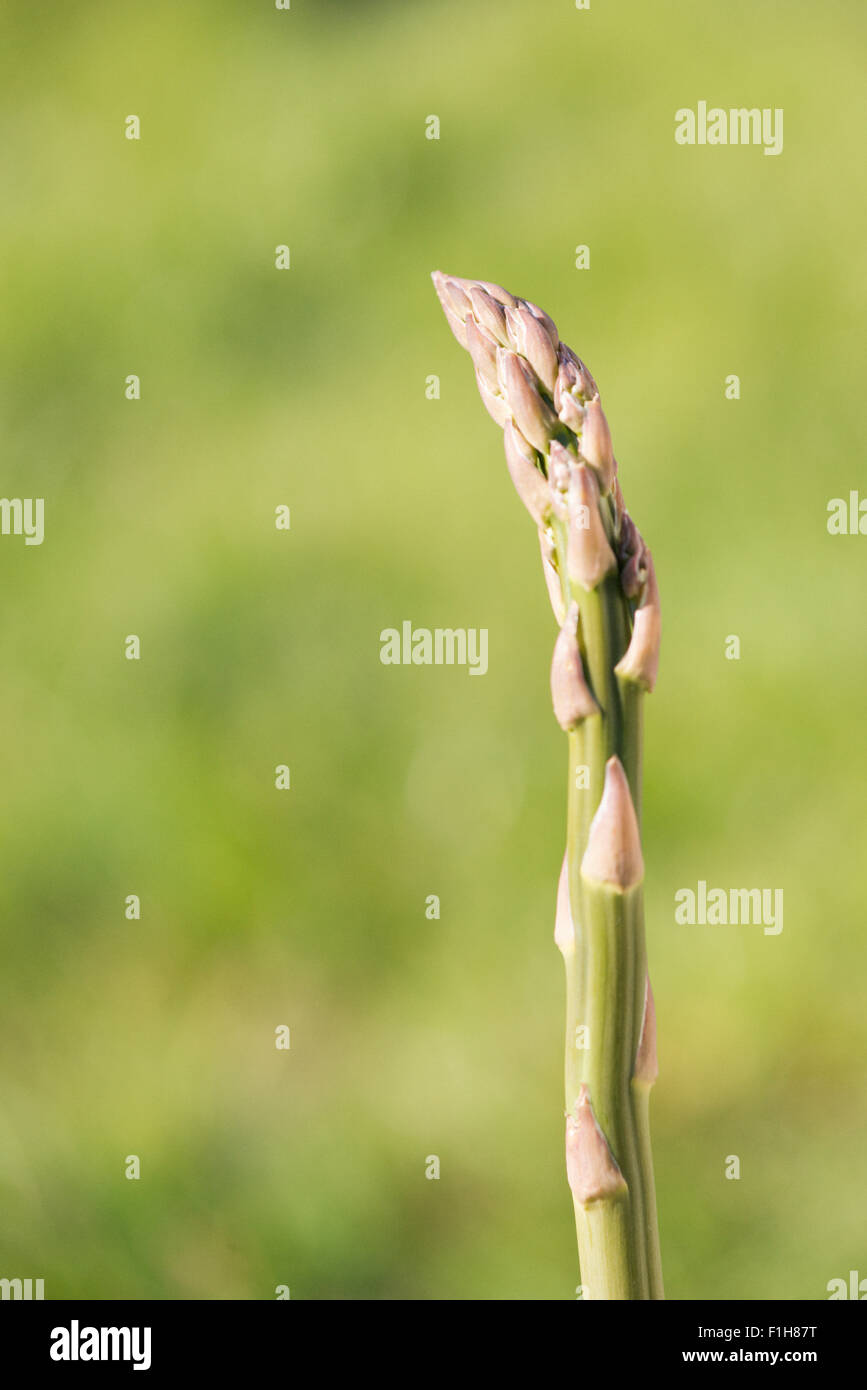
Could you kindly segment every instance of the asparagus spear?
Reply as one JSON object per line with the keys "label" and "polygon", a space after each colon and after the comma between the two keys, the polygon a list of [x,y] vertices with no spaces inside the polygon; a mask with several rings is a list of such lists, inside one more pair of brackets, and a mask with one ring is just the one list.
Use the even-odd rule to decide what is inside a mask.
{"label": "asparagus spear", "polygon": [[434,286],[454,335],[472,358],[482,402],[504,433],[506,463],[516,491],[538,528],[544,576],[559,629],[552,660],[551,689],[555,716],[568,738],[567,840],[558,893],[555,938],[566,966],[566,1168],[574,1205],[584,1298],[595,1299],[662,1299],[663,1293],[648,1115],[649,1093],[656,1076],[655,1014],[646,963],[642,887],[644,871],[640,837],[643,698],[656,682],[660,633],[659,596],[651,555],[623,503],[610,433],[594,378],[579,357],[560,341],[555,323],[540,308],[491,283],[433,273]]}

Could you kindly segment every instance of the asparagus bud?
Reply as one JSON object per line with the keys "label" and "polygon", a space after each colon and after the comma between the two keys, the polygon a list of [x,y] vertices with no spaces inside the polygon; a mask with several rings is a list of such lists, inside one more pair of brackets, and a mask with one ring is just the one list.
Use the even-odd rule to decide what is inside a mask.
{"label": "asparagus bud", "polygon": [[584,422],[584,409],[571,393],[561,393],[561,400],[558,418],[574,433],[580,436]]}
{"label": "asparagus bud", "polygon": [[559,354],[560,341],[557,326],[547,313],[535,304],[528,300],[519,301],[543,326],[556,353]]}
{"label": "asparagus bud", "polygon": [[568,570],[570,579],[586,590],[595,589],[606,575],[616,569],[616,559],[607,539],[599,508],[599,488],[594,475],[588,466],[580,464],[572,467],[570,477],[569,502]]}
{"label": "asparagus bud", "polygon": [[498,284],[492,282],[480,281],[476,282],[468,281],[460,281],[461,286],[467,288],[473,284],[477,284],[499,303],[505,307],[515,307],[519,302],[517,298]]}
{"label": "asparagus bud", "polygon": [[655,570],[650,552],[646,551],[647,570],[643,596],[634,616],[634,628],[627,651],[615,669],[618,676],[634,683],[645,691],[652,692],[657,681],[661,632],[661,614]]}
{"label": "asparagus bud", "polygon": [[592,466],[598,478],[602,495],[610,492],[614,477],[614,460],[609,427],[598,396],[588,402],[584,410],[580,445],[582,457]]}
{"label": "asparagus bud", "polygon": [[436,271],[432,277],[437,294],[449,325],[455,337],[462,347],[467,348],[467,340],[465,326],[466,317],[470,310],[470,304],[460,285]]}
{"label": "asparagus bud", "polygon": [[577,636],[579,614],[578,605],[573,602],[555,642],[551,671],[551,689],[554,712],[558,723],[565,732],[575,729],[582,720],[599,712],[599,707],[586,682]]}
{"label": "asparagus bud", "polygon": [[543,453],[547,453],[551,442],[559,427],[557,417],[542,395],[534,375],[522,358],[512,351],[501,348],[498,352],[498,373],[502,391],[518,427],[527,440]]}
{"label": "asparagus bud", "polygon": [[473,315],[481,328],[487,331],[496,342],[503,346],[508,345],[508,337],[504,307],[483,289],[472,285],[469,289],[469,298]]}
{"label": "asparagus bud", "polygon": [[583,1207],[625,1194],[626,1186],[622,1173],[597,1122],[586,1086],[582,1086],[573,1112],[566,1119],[566,1159],[568,1182],[576,1201]]}
{"label": "asparagus bud", "polygon": [[480,373],[476,371],[476,381],[482,401],[491,417],[501,428],[505,428],[506,423],[512,418],[508,403],[503,396],[492,388]]}
{"label": "asparagus bud", "polygon": [[505,425],[504,444],[508,469],[518,495],[539,526],[545,527],[552,508],[552,499],[547,483],[538,466],[539,457],[520,433],[510,419]]}
{"label": "asparagus bud", "polygon": [[558,355],[558,373],[555,383],[553,396],[555,409],[560,413],[563,399],[577,389],[580,378],[579,370],[574,360],[561,345]]}
{"label": "asparagus bud", "polygon": [[551,339],[545,325],[533,315],[528,306],[520,305],[515,309],[506,308],[505,313],[509,338],[514,349],[526,359],[548,391],[553,392],[557,377],[558,367],[556,344],[552,345]]}
{"label": "asparagus bud", "polygon": [[605,884],[619,892],[625,892],[641,883],[645,874],[637,820],[627,779],[619,758],[615,754],[606,764],[604,789],[602,799],[590,827],[587,845],[581,865],[583,879],[596,883]]}
{"label": "asparagus bud", "polygon": [[621,525],[619,551],[621,571],[621,584],[626,598],[638,598],[643,588],[647,573],[647,549],[642,538],[629,513],[623,508],[621,516]]}
{"label": "asparagus bud", "polygon": [[479,326],[471,313],[465,323],[466,344],[476,370],[494,393],[499,391],[496,354],[498,345],[495,339],[484,329]]}

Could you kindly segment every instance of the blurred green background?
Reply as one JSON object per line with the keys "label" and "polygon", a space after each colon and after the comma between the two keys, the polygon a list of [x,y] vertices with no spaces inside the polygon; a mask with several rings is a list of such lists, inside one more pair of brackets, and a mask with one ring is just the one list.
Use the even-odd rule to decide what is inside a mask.
{"label": "blurred green background", "polygon": [[[281,1283],[298,1299],[573,1299],[579,1275],[562,1152],[562,964],[551,937],[565,813],[565,743],[549,711],[548,670],[554,633],[531,524],[510,487],[499,438],[435,300],[430,270],[493,279],[544,306],[600,382],[629,506],[655,554],[665,613],[661,681],[648,709],[645,813],[649,947],[658,1010],[661,1072],[652,1108],[666,1290],[670,1298],[827,1298],[827,1281],[867,1267],[864,888],[865,537],[830,537],[825,507],[865,479],[856,326],[864,311],[864,187],[857,168],[864,10],[852,3],[544,3],[250,3],[34,6],[18,0],[3,18],[2,494],[45,498],[45,544],[0,537],[3,756],[0,804],[0,1276],[44,1277],[47,1298],[271,1299]],[[784,153],[675,145],[674,110],[698,103],[785,108]],[[402,624],[488,628],[490,671],[381,666],[379,633]],[[712,886],[784,888],[785,928],[676,926],[673,893],[703,878]],[[276,764],[291,766],[291,791],[274,789]],[[127,374],[141,376],[141,401],[124,399]],[[141,1181],[124,1178],[126,1155],[140,1155]],[[141,117],[141,141],[123,138],[129,113]],[[291,506],[291,531],[275,530],[277,505]],[[727,635],[741,637],[741,661],[724,659]],[[441,920],[425,919],[426,895],[441,896]],[[141,921],[124,919],[130,893],[141,895]],[[291,1027],[291,1051],[275,1050],[277,1025]],[[274,269],[279,243],[291,246],[291,270]],[[577,244],[591,246],[590,270],[574,268]],[[741,400],[724,399],[728,374],[740,375]],[[141,638],[141,661],[123,658],[130,633]],[[740,1157],[741,1180],[725,1180],[726,1156]],[[427,115],[440,116],[441,139],[425,139]]]}

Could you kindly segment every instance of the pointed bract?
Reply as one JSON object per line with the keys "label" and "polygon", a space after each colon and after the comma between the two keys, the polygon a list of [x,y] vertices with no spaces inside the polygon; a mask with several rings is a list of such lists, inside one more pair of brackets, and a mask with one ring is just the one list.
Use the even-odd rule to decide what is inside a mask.
{"label": "pointed bract", "polygon": [[626,652],[615,668],[616,674],[623,679],[631,680],[649,693],[655,689],[658,672],[661,632],[661,613],[658,588],[651,554],[648,549],[646,553],[646,577],[643,596],[634,616],[633,632]]}
{"label": "pointed bract", "polygon": [[587,464],[572,466],[569,493],[569,508],[568,565],[569,577],[587,590],[595,589],[605,576],[616,569],[616,560],[607,538],[599,509],[599,487],[594,474]]}
{"label": "pointed bract", "polygon": [[527,300],[521,301],[530,312],[543,326],[556,353],[559,347],[559,333],[556,325],[549,315],[538,306]]}
{"label": "pointed bract", "polygon": [[530,311],[526,305],[519,305],[516,309],[505,308],[506,320],[510,343],[529,363],[535,373],[547,390],[553,392],[557,376],[558,366],[556,351],[544,326]]}
{"label": "pointed bract", "polygon": [[497,363],[496,354],[498,345],[489,333],[479,327],[473,315],[469,315],[465,323],[466,345],[476,370],[494,391],[498,391]]}
{"label": "pointed bract", "polygon": [[476,286],[471,286],[468,293],[473,315],[481,327],[487,331],[496,342],[503,346],[508,346],[508,337],[504,307],[484,290]]}
{"label": "pointed bract", "polygon": [[503,429],[511,416],[508,404],[503,396],[493,391],[483,376],[476,370],[476,382],[484,405],[491,417]]}
{"label": "pointed bract", "polygon": [[563,396],[570,393],[578,378],[577,366],[567,354],[567,350],[561,344],[558,353],[558,373],[555,383],[553,395],[555,409],[560,412]]}
{"label": "pointed bract", "polygon": [[466,326],[444,303],[443,308],[447,322],[456,339],[463,348],[467,348]]}
{"label": "pointed bract", "polygon": [[590,827],[587,844],[581,867],[582,876],[590,882],[606,884],[617,891],[624,892],[638,885],[643,879],[644,869],[638,824],[628,782],[620,760],[613,755],[606,764],[603,795]]}
{"label": "pointed bract", "polygon": [[513,421],[508,420],[504,428],[504,443],[507,466],[515,488],[521,500],[539,526],[545,526],[552,509],[552,500],[547,481],[537,465],[538,456],[516,428]]}
{"label": "pointed bract", "polygon": [[579,612],[577,604],[573,603],[562,626],[555,643],[550,678],[553,707],[556,719],[562,729],[566,732],[573,730],[584,719],[599,712],[599,707],[586,682],[577,635]]}
{"label": "pointed bract", "polygon": [[552,439],[560,427],[559,423],[551,408],[541,395],[532,372],[515,352],[504,350],[498,354],[498,367],[504,394],[519,429],[526,439],[541,452],[546,453]]}
{"label": "pointed bract", "polygon": [[442,290],[454,314],[464,322],[471,311],[471,305],[468,297],[462,286],[452,279],[443,276],[442,285]]}
{"label": "pointed bract", "polygon": [[[465,316],[456,311],[453,295],[453,288],[448,277],[444,276],[440,271],[434,271],[431,276],[438,297],[450,327],[455,337],[462,347],[467,348],[467,341],[464,320]],[[464,295],[467,307],[469,311],[469,302]]]}
{"label": "pointed bract", "polygon": [[580,445],[581,456],[591,465],[598,477],[602,494],[607,495],[611,488],[614,477],[614,460],[610,432],[598,395],[584,406]]}
{"label": "pointed bract", "polygon": [[609,1200],[627,1193],[627,1185],[596,1118],[586,1085],[582,1084],[573,1114],[566,1117],[566,1160],[568,1183],[575,1199],[584,1208],[595,1202]]}
{"label": "pointed bract", "polygon": [[576,360],[580,376],[580,382],[579,389],[584,397],[589,400],[600,395],[595,380],[584,362],[576,356]]}
{"label": "pointed bract", "polygon": [[479,286],[488,293],[491,297],[504,306],[513,307],[519,302],[517,298],[501,286],[493,282],[479,281],[477,282],[462,282],[466,288],[473,283]]}

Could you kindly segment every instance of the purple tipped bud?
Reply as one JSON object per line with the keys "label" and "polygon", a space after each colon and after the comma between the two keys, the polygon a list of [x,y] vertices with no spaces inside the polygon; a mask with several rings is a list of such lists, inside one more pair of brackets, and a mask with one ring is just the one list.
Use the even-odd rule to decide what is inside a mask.
{"label": "purple tipped bud", "polygon": [[466,344],[476,370],[486,381],[493,391],[499,391],[496,354],[497,350],[497,343],[484,329],[480,328],[472,314],[467,317],[465,326]]}
{"label": "purple tipped bud", "polygon": [[621,519],[619,551],[621,571],[621,586],[625,595],[629,598],[635,599],[641,594],[647,578],[648,558],[647,548],[629,513],[624,510]]}
{"label": "purple tipped bud", "polygon": [[596,1118],[586,1084],[582,1084],[573,1114],[568,1116],[566,1122],[566,1161],[568,1182],[575,1200],[585,1208],[593,1202],[606,1200],[627,1192],[627,1185]]}
{"label": "purple tipped bud", "polygon": [[578,373],[575,364],[566,356],[566,352],[561,344],[558,354],[558,373],[553,392],[554,405],[559,415],[562,405],[562,397],[570,393],[577,380]]}
{"label": "purple tipped bud", "polygon": [[606,535],[599,509],[599,488],[595,475],[586,464],[572,466],[569,495],[569,529],[567,558],[569,577],[588,591],[596,588],[606,575],[616,569],[616,560]]}
{"label": "purple tipped bud", "polygon": [[552,502],[546,479],[538,467],[539,457],[519,432],[512,420],[507,420],[504,431],[504,442],[507,465],[517,493],[538,526],[545,527],[552,508]]}
{"label": "purple tipped bud", "polygon": [[610,491],[614,477],[614,460],[609,427],[597,394],[584,408],[584,419],[580,443],[581,455],[593,468],[599,478],[601,490],[604,496]]}
{"label": "purple tipped bud", "polygon": [[592,375],[586,365],[581,359],[576,356],[576,360],[579,370],[580,377],[579,384],[579,389],[581,393],[585,398],[590,399],[600,394],[595,381]]}
{"label": "purple tipped bud", "polygon": [[603,795],[590,827],[587,844],[581,867],[582,876],[590,882],[605,884],[619,893],[625,892],[641,883],[644,871],[638,824],[627,778],[619,759],[613,755],[607,762]]}
{"label": "purple tipped bud", "polygon": [[504,307],[484,290],[476,286],[471,286],[468,293],[473,314],[480,326],[488,332],[495,341],[503,346],[509,345]]}
{"label": "purple tipped bud", "polygon": [[551,408],[541,395],[532,371],[514,352],[504,351],[498,356],[498,366],[505,395],[519,430],[530,443],[541,452],[547,452],[552,438],[560,428],[559,423]]}
{"label": "purple tipped bud", "polygon": [[632,636],[626,652],[615,668],[617,675],[624,679],[631,680],[647,692],[652,692],[657,681],[661,632],[661,614],[658,588],[651,553],[646,551],[647,574],[642,599],[635,613]]}
{"label": "purple tipped bud", "polygon": [[563,379],[562,388],[581,398],[582,402],[599,394],[595,383],[587,368],[572,350],[567,345],[560,343],[558,350],[558,357],[560,364],[560,370]]}
{"label": "purple tipped bud", "polygon": [[584,411],[579,403],[571,393],[561,392],[560,407],[558,413],[561,421],[576,434],[580,436],[584,426]]}
{"label": "purple tipped bud", "polygon": [[557,377],[558,365],[556,353],[546,330],[525,305],[520,305],[515,309],[505,308],[507,329],[511,344],[529,363],[547,390],[553,391]]}
{"label": "purple tipped bud", "polygon": [[599,707],[586,682],[577,636],[579,610],[577,604],[573,603],[561,628],[555,644],[551,670],[551,689],[554,712],[558,723],[565,732],[573,730],[584,719],[599,712]]}

